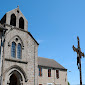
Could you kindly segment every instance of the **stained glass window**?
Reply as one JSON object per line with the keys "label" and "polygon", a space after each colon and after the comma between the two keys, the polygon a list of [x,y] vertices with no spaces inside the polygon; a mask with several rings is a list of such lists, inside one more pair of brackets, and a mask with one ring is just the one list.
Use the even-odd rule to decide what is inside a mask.
{"label": "stained glass window", "polygon": [[12,42],[11,51],[11,55],[14,59],[16,56],[16,43],[14,42]]}
{"label": "stained glass window", "polygon": [[17,47],[17,58],[21,59],[21,44],[19,43]]}

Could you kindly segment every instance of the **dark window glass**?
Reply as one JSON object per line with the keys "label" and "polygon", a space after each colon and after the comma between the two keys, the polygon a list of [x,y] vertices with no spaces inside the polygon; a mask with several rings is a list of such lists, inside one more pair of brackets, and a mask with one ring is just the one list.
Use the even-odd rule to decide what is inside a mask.
{"label": "dark window glass", "polygon": [[16,26],[16,18],[15,14],[12,14],[11,17],[10,25]]}
{"label": "dark window glass", "polygon": [[56,70],[56,77],[58,80],[59,76],[59,70]]}
{"label": "dark window glass", "polygon": [[17,47],[17,58],[21,59],[21,44],[19,43]]}
{"label": "dark window glass", "polygon": [[25,29],[24,28],[24,19],[21,17],[19,20],[19,28]]}
{"label": "dark window glass", "polygon": [[48,77],[51,77],[51,69],[48,69]]}
{"label": "dark window glass", "polygon": [[42,69],[43,68],[39,67],[39,76],[42,76]]}
{"label": "dark window glass", "polygon": [[11,55],[14,59],[16,56],[16,43],[14,42],[12,42],[11,51]]}

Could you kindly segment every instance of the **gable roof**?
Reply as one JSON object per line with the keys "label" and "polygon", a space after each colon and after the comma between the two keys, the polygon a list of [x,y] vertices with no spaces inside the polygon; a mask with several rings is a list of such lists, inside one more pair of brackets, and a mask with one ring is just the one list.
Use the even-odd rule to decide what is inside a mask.
{"label": "gable roof", "polygon": [[68,70],[65,68],[57,62],[55,60],[46,58],[40,57],[38,57],[38,66],[47,67],[58,69],[64,70]]}
{"label": "gable roof", "polygon": [[18,12],[20,15],[17,16],[20,17],[18,16],[23,17],[23,18],[27,23],[28,21],[27,20],[19,8],[19,5],[18,7],[12,10],[5,13],[5,14],[0,21],[0,23],[4,24],[5,23],[7,22],[2,23],[4,22],[2,21],[6,21],[7,18],[5,17],[8,15],[15,14],[16,17]]}
{"label": "gable roof", "polygon": [[18,7],[14,9],[7,12],[6,13],[6,14],[13,13],[16,15],[17,10],[21,13],[23,18],[27,21],[27,20],[19,8],[19,5]]}
{"label": "gable roof", "polygon": [[[12,28],[18,30],[25,32],[31,36],[33,40],[37,43],[38,46],[39,44],[35,39],[30,32],[24,30],[16,27]],[[4,25],[11,27],[13,27],[7,24]]]}

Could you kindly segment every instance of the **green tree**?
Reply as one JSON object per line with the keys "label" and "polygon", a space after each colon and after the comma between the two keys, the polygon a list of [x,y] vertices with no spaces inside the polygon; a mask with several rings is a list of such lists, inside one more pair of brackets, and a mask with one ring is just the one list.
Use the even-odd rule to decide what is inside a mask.
{"label": "green tree", "polygon": [[70,85],[69,81],[68,84],[69,85]]}

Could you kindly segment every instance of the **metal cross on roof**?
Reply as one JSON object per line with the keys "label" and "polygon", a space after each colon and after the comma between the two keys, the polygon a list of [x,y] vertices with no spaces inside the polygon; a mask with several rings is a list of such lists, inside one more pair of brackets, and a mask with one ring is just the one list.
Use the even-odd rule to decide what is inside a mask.
{"label": "metal cross on roof", "polygon": [[79,37],[77,37],[78,43],[78,47],[76,49],[73,44],[73,47],[72,47],[75,52],[77,52],[77,64],[80,74],[80,85],[82,85],[82,80],[81,67],[81,56],[85,57],[84,55],[85,54],[81,52],[80,44],[79,39]]}

